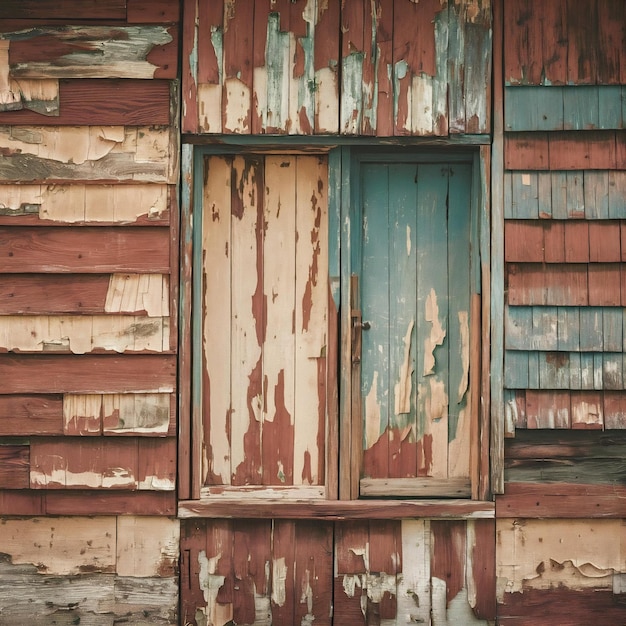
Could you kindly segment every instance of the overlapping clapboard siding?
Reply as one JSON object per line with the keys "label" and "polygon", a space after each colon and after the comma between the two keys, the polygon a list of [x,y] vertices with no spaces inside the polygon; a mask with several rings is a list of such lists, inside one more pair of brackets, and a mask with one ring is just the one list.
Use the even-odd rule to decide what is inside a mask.
{"label": "overlapping clapboard siding", "polygon": [[[122,616],[135,622],[176,623],[178,524],[175,519],[176,441],[178,151],[177,76],[179,7],[174,3],[122,0],[104,4],[92,2],[27,2],[4,2],[0,8],[0,282],[0,514],[28,516],[20,520],[4,520],[0,552],[6,554],[0,584],[20,590],[1,610],[5,623],[44,623],[45,619],[64,619],[70,606],[71,619],[85,623],[111,623]],[[21,554],[28,544],[37,547],[31,554]],[[96,555],[91,541],[103,548]]]}
{"label": "overlapping clapboard siding", "polygon": [[551,620],[570,625],[591,623],[598,614],[610,623],[624,621],[622,551],[625,441],[624,326],[624,219],[626,215],[626,161],[623,94],[625,78],[624,2],[588,0],[584,2],[517,0],[504,3],[504,85],[502,94],[504,115],[503,194],[505,284],[504,339],[504,395],[507,438],[504,448],[505,493],[496,498],[497,533],[498,619],[500,624],[525,624]]}
{"label": "overlapping clapboard siding", "polygon": [[183,131],[191,133],[290,134],[337,134],[379,136],[444,136],[461,133],[477,134],[490,132],[491,6],[489,0],[468,3],[464,0],[417,2],[394,0],[327,2],[312,0],[253,2],[249,0],[206,2],[186,0],[183,48]]}
{"label": "overlapping clapboard siding", "polygon": [[429,622],[445,624],[487,624],[494,616],[493,569],[483,565],[495,559],[494,524],[492,520],[447,521],[438,520],[366,521],[343,522],[276,520],[186,520],[181,530],[181,544],[184,556],[180,571],[183,582],[190,590],[183,600],[181,619],[214,624],[243,623],[287,625],[304,623],[339,624]]}

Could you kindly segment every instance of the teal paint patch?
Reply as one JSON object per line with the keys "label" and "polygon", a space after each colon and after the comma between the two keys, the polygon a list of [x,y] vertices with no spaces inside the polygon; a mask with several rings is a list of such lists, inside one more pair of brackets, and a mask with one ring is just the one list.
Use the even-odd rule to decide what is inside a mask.
{"label": "teal paint patch", "polygon": [[212,45],[218,64],[218,73],[219,85],[223,84],[224,71],[223,62],[224,64],[223,53],[223,32],[221,27],[216,26],[212,26],[210,36]]}
{"label": "teal paint patch", "polygon": [[394,123],[397,124],[399,107],[400,82],[405,79],[408,73],[408,63],[404,60],[400,60],[394,64],[393,71],[393,82],[394,88],[393,92],[394,102]]}
{"label": "teal paint patch", "polygon": [[263,128],[268,129],[284,129],[288,116],[289,51],[290,46],[289,33],[280,31],[280,14],[271,12],[268,17],[265,57],[265,64],[267,71],[267,103],[266,110],[263,115]]}
{"label": "teal paint patch", "polygon": [[362,128],[363,106],[363,96],[362,92],[363,74],[364,53],[360,52],[353,52],[342,59],[342,96],[340,105],[341,109],[341,128],[342,132],[350,134],[359,134]]}

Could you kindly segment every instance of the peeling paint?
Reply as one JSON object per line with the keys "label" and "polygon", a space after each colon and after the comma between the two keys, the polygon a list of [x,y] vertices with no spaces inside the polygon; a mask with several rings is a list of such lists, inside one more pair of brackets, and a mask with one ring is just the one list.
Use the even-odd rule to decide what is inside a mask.
{"label": "peeling paint", "polygon": [[379,438],[380,434],[381,416],[381,405],[378,399],[378,371],[374,371],[372,383],[370,389],[365,398],[365,449],[371,448]]}
{"label": "peeling paint", "polygon": [[424,366],[423,375],[426,376],[434,374],[435,362],[435,357],[434,352],[436,347],[443,345],[446,336],[446,332],[443,328],[439,316],[439,311],[436,292],[432,287],[425,301],[425,321],[432,323],[429,336],[425,339],[424,346]]}
{"label": "peeling paint", "polygon": [[462,373],[461,379],[459,383],[457,402],[459,404],[461,403],[468,389],[469,369],[469,320],[468,311],[459,311],[458,316],[460,329],[461,343],[461,351]]}
{"label": "peeling paint", "polygon": [[272,586],[271,599],[274,604],[283,607],[286,601],[286,581],[288,574],[288,568],[284,556],[277,559],[273,559],[272,566]]}
{"label": "peeling paint", "polygon": [[399,376],[399,381],[394,386],[395,415],[406,414],[410,414],[411,410],[412,388],[412,379],[413,369],[411,366],[411,349],[412,341],[411,341],[414,325],[414,319],[410,320],[407,330],[403,340],[404,348],[404,356],[400,367]]}
{"label": "peeling paint", "polygon": [[206,604],[205,608],[200,609],[206,618],[206,623],[211,625],[219,623],[216,620],[217,596],[225,581],[225,576],[216,575],[217,566],[222,556],[221,552],[214,557],[207,558],[206,552],[202,549],[198,554],[198,562],[200,567],[200,571],[198,577],[199,585],[204,597]]}

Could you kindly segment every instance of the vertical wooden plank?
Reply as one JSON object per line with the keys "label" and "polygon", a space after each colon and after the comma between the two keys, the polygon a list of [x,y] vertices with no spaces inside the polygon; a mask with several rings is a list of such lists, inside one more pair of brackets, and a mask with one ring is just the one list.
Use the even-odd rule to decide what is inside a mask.
{"label": "vertical wooden plank", "polygon": [[567,68],[568,57],[567,52],[567,0],[554,0],[551,2],[535,3],[532,8],[540,14],[541,33],[544,82],[548,85],[564,85],[568,83]]}
{"label": "vertical wooden plank", "polygon": [[332,622],[333,590],[333,525],[327,522],[311,521],[301,521],[296,524],[295,537],[295,586],[296,598],[294,619],[293,624],[312,623],[321,626],[331,626]]}
{"label": "vertical wooden plank", "polygon": [[621,260],[621,247],[620,226],[618,222],[605,222],[591,221],[589,224],[589,260],[591,263],[596,262],[615,262]]}
{"label": "vertical wooden plank", "polygon": [[272,524],[271,595],[271,607],[272,625],[281,626],[289,626],[294,623],[294,613],[296,601],[296,595],[295,578],[295,546],[296,524],[293,520],[274,520]]}
{"label": "vertical wooden plank", "polygon": [[[363,446],[364,452],[362,472],[364,476],[375,478],[387,477],[389,469],[388,430],[390,423],[391,401],[389,392],[391,381],[391,366],[396,366],[398,359],[390,360],[390,332],[392,328],[399,337],[402,360],[404,355],[404,337],[408,334],[408,341],[411,341],[412,331],[409,320],[401,320],[403,328],[397,329],[392,326],[390,314],[390,293],[382,286],[390,283],[390,267],[396,255],[391,256],[389,247],[394,239],[392,230],[388,237],[379,235],[390,230],[389,200],[389,167],[376,164],[364,164],[361,170],[362,184],[362,231],[363,241],[360,290],[362,319],[370,323],[370,329],[362,331],[362,355],[361,392],[363,400]],[[398,231],[402,230],[403,251],[406,251],[406,223],[403,228],[398,226]]]}
{"label": "vertical wooden plank", "polygon": [[317,13],[315,29],[314,56],[315,80],[315,132],[319,134],[334,134],[339,132],[339,111],[340,97],[338,83],[339,38],[336,36],[337,26],[340,22],[340,4],[335,2],[323,3],[318,2],[316,7]]}
{"label": "vertical wooden plank", "polygon": [[359,0],[346,0],[341,6],[341,29],[343,33],[341,55],[342,70],[341,74],[340,121],[340,132],[347,134],[358,134],[362,126],[363,105],[362,98],[363,64],[365,60],[364,14],[365,10],[365,4]]}
{"label": "vertical wooden plank", "polygon": [[589,263],[589,223],[581,221],[573,221],[568,223],[565,229],[565,259],[566,263]]}
{"label": "vertical wooden plank", "polygon": [[564,130],[587,130],[600,128],[599,99],[599,92],[595,85],[579,86],[575,89],[564,88],[563,93],[563,126]]}
{"label": "vertical wooden plank", "polygon": [[566,352],[577,351],[580,349],[580,320],[578,307],[559,307],[557,311],[557,350]]}
{"label": "vertical wooden plank", "polygon": [[619,306],[620,302],[621,280],[620,266],[614,262],[610,264],[590,264],[588,271],[589,306]]}
{"label": "vertical wooden plank", "polygon": [[234,537],[233,542],[233,566],[235,583],[233,589],[233,622],[238,624],[271,623],[270,589],[269,570],[267,566],[271,560],[271,520],[238,520],[233,522]]}
{"label": "vertical wooden plank", "polygon": [[451,601],[465,588],[466,540],[466,521],[449,521],[433,520],[430,525],[431,531],[431,566],[433,623],[438,624],[446,624],[445,615]]}
{"label": "vertical wooden plank", "polygon": [[544,261],[547,263],[565,263],[565,229],[568,222],[558,221],[551,221],[544,226]]}
{"label": "vertical wooden plank", "polygon": [[503,199],[504,151],[504,128],[502,95],[504,76],[503,57],[504,53],[503,38],[503,17],[504,3],[500,0],[493,0],[493,72],[494,76],[493,93],[493,136],[491,166],[491,283],[491,331],[490,335],[491,353],[490,361],[491,383],[490,391],[491,403],[490,459],[491,463],[491,491],[496,494],[503,493],[504,485],[504,410],[503,387],[504,348],[503,342],[504,300],[504,214]]}
{"label": "vertical wooden plank", "polygon": [[598,38],[597,61],[597,84],[624,84],[626,80],[626,44],[624,38],[623,25],[626,21],[626,9],[623,3],[618,0],[606,0],[597,3],[598,17],[598,26],[600,34]]}
{"label": "vertical wooden plank", "polygon": [[325,453],[327,390],[325,381],[327,364],[324,352],[328,344],[327,330],[328,314],[327,306],[329,289],[328,278],[328,170],[326,157],[300,156],[296,159],[297,176],[296,186],[295,293],[295,347],[294,450],[294,484],[324,484],[324,461]]}
{"label": "vertical wooden plank", "polygon": [[578,393],[572,392],[571,396],[572,412],[572,429],[600,429],[604,427],[603,405],[601,393]]}
{"label": "vertical wooden plank", "polygon": [[265,187],[262,161],[251,157],[235,157],[233,164],[234,171],[231,180],[231,282],[231,304],[232,326],[231,357],[231,389],[238,391],[232,394],[230,419],[231,435],[231,471],[235,485],[262,484],[261,446],[261,425],[264,399],[262,349],[266,333],[265,298],[263,290],[264,262],[263,250],[264,198]]}
{"label": "vertical wooden plank", "polygon": [[216,0],[211,2],[200,2],[197,11],[197,24],[195,34],[194,48],[196,55],[198,81],[197,90],[197,113],[200,132],[220,133],[223,129],[224,83],[224,0]]}
{"label": "vertical wooden plank", "polygon": [[422,457],[418,454],[418,474],[440,478],[447,477],[448,459],[449,396],[451,392],[448,375],[449,357],[443,342],[449,330],[448,271],[448,239],[446,215],[442,209],[443,202],[447,200],[449,191],[449,168],[440,164],[422,164],[418,170],[418,188],[419,228],[416,242],[418,254],[417,295],[417,310],[418,346],[423,347],[423,353],[417,355],[418,413],[421,417],[418,435],[423,451]]}
{"label": "vertical wooden plank", "polygon": [[468,593],[474,614],[479,619],[494,620],[496,616],[496,527],[495,520],[467,520],[467,528],[468,576]]}
{"label": "vertical wooden plank", "polygon": [[611,392],[605,391],[603,394],[603,424],[605,429],[624,429],[626,426],[626,396],[622,391],[618,392]]}
{"label": "vertical wooden plank", "polygon": [[608,171],[609,219],[623,219],[626,215],[626,172],[620,171]]}
{"label": "vertical wooden plank", "polygon": [[600,352],[603,350],[603,322],[602,309],[597,307],[590,307],[580,308],[580,349],[587,352],[591,351]]}
{"label": "vertical wooden plank", "polygon": [[[188,144],[183,144],[181,158],[181,205],[180,228],[180,267],[179,271],[180,293],[179,291],[181,316],[179,324],[179,371],[182,380],[192,380],[194,366],[192,362],[192,334],[197,330],[192,319],[192,309],[198,301],[191,290],[198,285],[193,283],[192,270],[196,257],[194,248],[193,211],[194,183],[200,192],[200,180],[194,178],[194,172],[200,171],[200,167],[193,163],[193,147]],[[181,499],[199,495],[201,477],[194,468],[200,468],[201,449],[200,451],[201,437],[197,436],[192,444],[192,434],[201,434],[200,403],[200,388],[193,383],[198,397],[192,397],[192,390],[189,385],[181,385],[179,389],[178,402],[178,493]],[[198,330],[200,332],[200,320],[197,320]]]}
{"label": "vertical wooden plank", "polygon": [[605,171],[585,171],[583,175],[585,219],[609,219],[610,215],[609,192],[609,173]]}
{"label": "vertical wooden plank", "polygon": [[264,268],[263,291],[267,308],[267,320],[265,342],[263,348],[263,370],[264,402],[262,424],[262,451],[264,484],[293,484],[294,458],[294,432],[295,384],[293,364],[295,349],[294,325],[295,320],[296,204],[296,193],[297,163],[295,157],[267,156],[265,165],[264,248]]}
{"label": "vertical wooden plank", "polygon": [[470,329],[476,329],[471,315],[477,311],[470,308],[470,292],[472,264],[475,260],[471,251],[476,242],[471,230],[473,206],[468,202],[468,191],[472,190],[472,176],[471,165],[451,165],[450,172],[448,198],[448,249],[449,297],[448,330],[447,336],[449,356],[449,379],[448,383],[449,409],[448,439],[449,443],[448,475],[469,477],[470,469],[470,433],[472,401],[470,383],[470,355],[471,347],[476,338],[471,336]]}
{"label": "vertical wooden plank", "polygon": [[539,215],[538,190],[538,172],[516,172],[511,174],[512,192],[513,217],[525,219],[538,219]]}
{"label": "vertical wooden plank", "polygon": [[198,131],[198,114],[197,77],[198,51],[197,45],[198,39],[197,35],[198,21],[198,0],[184,0],[183,4],[182,43],[181,59],[182,63],[182,91],[183,111],[181,127],[182,132],[194,133]]}
{"label": "vertical wooden plank", "polygon": [[250,56],[252,50],[253,30],[254,0],[240,0],[224,4],[223,34],[223,80],[222,103],[222,127],[224,132],[249,134],[251,127],[252,93],[252,81],[253,75],[252,60]]}
{"label": "vertical wooden plank", "polygon": [[[417,465],[417,452],[414,444],[417,434],[416,391],[416,357],[418,348],[417,341],[415,294],[415,287],[417,279],[417,250],[416,241],[418,225],[417,213],[415,209],[417,202],[417,186],[415,182],[416,164],[400,164],[388,167],[389,221],[387,228],[390,234],[389,251],[389,294],[382,294],[389,299],[389,389],[391,396],[389,404],[389,477],[407,477],[416,475]],[[370,233],[373,238],[378,238],[376,226],[372,223]]]}
{"label": "vertical wooden plank", "polygon": [[376,135],[380,137],[393,136],[394,132],[394,97],[392,76],[389,70],[393,63],[393,35],[394,3],[386,3],[381,0],[377,0],[373,6],[373,18],[375,19],[376,33],[375,51],[376,57],[375,69],[376,73],[376,91],[374,103],[376,117],[375,122]]}
{"label": "vertical wooden plank", "polygon": [[238,174],[232,167],[232,158],[217,156],[206,156],[205,161],[202,230],[203,289],[202,332],[203,431],[204,455],[202,475],[204,484],[228,485],[231,481],[230,451],[231,371],[231,252],[233,248],[231,241],[231,191],[233,184],[231,177]]}
{"label": "vertical wooden plank", "polygon": [[430,520],[405,519],[400,522],[401,528],[401,549],[402,575],[398,581],[397,616],[407,616],[406,621],[410,620],[416,623],[429,623],[431,616],[431,596],[430,589],[431,585],[430,526]]}
{"label": "vertical wooden plank", "polygon": [[368,621],[379,619],[382,623],[385,620],[395,620],[397,613],[397,574],[402,572],[402,564],[399,557],[401,553],[400,546],[396,544],[401,540],[401,527],[399,521],[373,520],[369,524],[369,570],[367,616]]}
{"label": "vertical wooden plank", "polygon": [[[181,553],[180,576],[181,589],[185,589],[181,596],[181,619],[190,623],[195,617],[197,610],[205,605],[205,601],[200,581],[200,564],[197,556],[202,552],[206,553],[206,520],[185,520],[181,525],[181,536],[180,549]],[[204,609],[206,615],[208,610]]]}
{"label": "vertical wooden plank", "polygon": [[208,623],[213,617],[213,624],[225,624],[233,619],[233,597],[235,582],[233,574],[233,549],[234,545],[233,522],[229,520],[210,520],[206,533],[206,562],[201,562],[201,558],[197,559],[205,569],[202,580],[204,596],[207,600],[207,609]]}
{"label": "vertical wooden plank", "polygon": [[[289,92],[290,76],[292,68],[292,42],[295,43],[293,36],[289,31],[289,18],[288,7],[286,10],[269,12],[267,19],[267,39],[265,55],[265,64],[267,71],[266,85],[265,130],[270,133],[278,133],[287,131],[291,122],[289,115]],[[263,88],[262,81],[259,87]]]}
{"label": "vertical wooden plank", "polygon": [[568,70],[568,83],[577,85],[594,84],[597,78],[597,53],[599,40],[597,2],[588,2],[581,4],[572,0],[567,0]]}
{"label": "vertical wooden plank", "polygon": [[334,555],[335,560],[333,614],[333,622],[345,624],[366,625],[365,613],[362,609],[363,603],[367,601],[365,582],[369,561],[369,531],[367,522],[359,521],[355,522],[343,522],[335,524],[335,532]]}

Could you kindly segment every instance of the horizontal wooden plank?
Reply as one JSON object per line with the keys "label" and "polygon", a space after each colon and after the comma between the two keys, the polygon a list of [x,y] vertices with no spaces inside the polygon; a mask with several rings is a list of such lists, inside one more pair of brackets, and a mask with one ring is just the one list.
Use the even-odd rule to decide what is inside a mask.
{"label": "horizontal wooden plank", "polygon": [[180,15],[182,2],[179,0],[126,0],[127,8],[126,17],[128,24],[174,23],[180,21]]}
{"label": "horizontal wooden plank", "polygon": [[[508,289],[507,298],[509,305],[540,305],[563,306],[585,306],[589,304],[589,266],[582,264],[568,264],[508,263],[506,275]],[[621,296],[613,292],[612,297],[618,299],[615,305],[620,305]]]}
{"label": "horizontal wooden plank", "polygon": [[0,436],[18,435],[22,436],[37,435],[58,435],[63,434],[63,401],[61,395],[20,395],[0,395]]}
{"label": "horizontal wooden plank", "polygon": [[[576,307],[516,307],[508,306],[505,313],[505,348],[511,350],[578,351],[589,350],[587,331],[585,324],[585,317],[589,312],[588,308]],[[594,326],[602,337],[601,342],[593,348],[607,352],[617,352],[625,350],[623,329],[626,318],[623,308],[613,307],[593,307]],[[581,314],[583,319],[583,325],[581,329]]]}
{"label": "horizontal wooden plank", "polygon": [[176,515],[176,494],[171,491],[148,491],[58,490],[44,492],[39,490],[5,490],[0,490],[0,515],[7,516],[68,515],[143,515],[172,516]]}
{"label": "horizontal wooden plank", "polygon": [[0,315],[26,314],[31,315],[77,314],[93,315],[106,313],[113,314],[144,314],[152,316],[169,316],[169,275],[160,274],[13,274],[10,280],[0,281]]}
{"label": "horizontal wooden plank", "polygon": [[113,228],[104,230],[96,227],[87,227],[79,229],[55,227],[0,227],[0,258],[2,262],[1,273],[52,272],[65,273],[147,272],[157,274],[170,273],[169,229],[156,227],[136,228]]}
{"label": "horizontal wooden plank", "polygon": [[77,315],[67,316],[27,315],[15,315],[11,316],[0,316],[0,351],[27,353],[32,352],[57,352],[79,354],[94,352],[112,352],[121,353],[144,352],[164,352],[169,350],[169,318],[125,315]]}
{"label": "horizontal wooden plank", "polygon": [[9,41],[9,68],[11,78],[136,78],[143,79],[158,78],[175,79],[177,70],[177,28],[158,25],[120,26],[46,26],[12,33],[4,31],[2,38]]}
{"label": "horizontal wooden plank", "polygon": [[175,435],[175,396],[171,394],[89,394],[83,395],[65,394],[63,398],[63,433],[67,435],[113,435],[156,436]]}
{"label": "horizontal wooden plank", "polygon": [[526,219],[530,220],[545,219],[563,220],[574,219],[602,220],[626,218],[626,171],[591,170],[575,171],[538,172],[534,171],[512,171],[505,173],[505,219]]}
{"label": "horizontal wooden plank", "polygon": [[613,518],[623,518],[626,514],[626,487],[614,485],[555,483],[535,483],[507,482],[504,495],[496,496],[496,517],[501,518],[515,517],[576,519]]}
{"label": "horizontal wooden plank", "polygon": [[124,126],[0,126],[0,180],[5,181],[50,183],[60,181],[133,181],[137,182],[176,183],[178,178],[176,169],[177,157],[177,138],[168,127]]}
{"label": "horizontal wooden plank", "polygon": [[386,500],[377,502],[373,500],[333,501],[324,500],[298,501],[292,502],[281,500],[246,501],[240,498],[229,500],[212,501],[208,499],[183,501],[179,502],[178,518],[204,517],[209,518],[254,518],[339,520],[362,519],[395,519],[415,517],[437,519],[488,519],[494,517],[494,503],[489,501],[453,500]]}
{"label": "horizontal wooden plank", "polygon": [[622,118],[621,101],[624,87],[616,85],[588,85],[584,86],[525,86],[505,88],[505,131],[543,131],[613,129],[623,129],[626,121]]}
{"label": "horizontal wooden plank", "polygon": [[609,458],[626,458],[626,431],[615,430],[611,431],[546,431],[540,432],[527,430],[517,432],[515,438],[505,441],[506,458],[511,461],[527,459],[548,459]]}
{"label": "horizontal wooden plank", "polygon": [[505,137],[505,170],[626,170],[626,154],[617,148],[621,141],[621,131],[587,131],[583,133],[575,131],[567,131],[556,133],[508,133]]}
{"label": "horizontal wooden plank", "polygon": [[0,394],[103,393],[145,392],[150,393],[171,392],[175,389],[176,377],[176,358],[172,355],[26,355],[0,354],[0,379],[4,382],[0,388]]}
{"label": "horizontal wooden plank", "polygon": [[30,486],[34,489],[105,489],[161,491],[173,491],[175,486],[176,442],[175,438],[155,440],[136,438],[85,438],[75,437],[53,438],[40,437],[30,440]]}
{"label": "horizontal wooden plank", "polygon": [[623,260],[620,242],[622,228],[625,226],[622,220],[605,220],[594,222],[575,220],[568,220],[564,222],[558,222],[551,220],[509,220],[505,220],[505,261],[510,262],[526,262],[530,263],[555,262],[553,249],[558,246],[565,251],[561,260],[569,263],[619,263]]}
{"label": "horizontal wooden plank", "polygon": [[116,20],[124,21],[126,17],[126,6],[127,0],[108,0],[105,4],[98,0],[56,0],[4,0],[0,6],[0,19],[49,19]]}
{"label": "horizontal wooden plank", "polygon": [[0,445],[0,489],[25,489],[29,487],[30,450],[28,445]]}
{"label": "horizontal wooden plank", "polygon": [[170,117],[170,82],[165,80],[117,79],[62,79],[59,83],[59,100],[57,113],[53,115],[47,115],[25,108],[21,110],[0,112],[0,124],[19,125],[43,125],[66,126],[94,125],[127,126],[168,125],[173,122]]}
{"label": "horizontal wooden plank", "polygon": [[364,497],[384,497],[391,493],[398,497],[450,497],[457,498],[470,497],[471,490],[469,477],[433,478],[396,478],[360,478],[360,495]]}
{"label": "horizontal wooden plank", "polygon": [[623,353],[574,352],[542,351],[521,351],[505,350],[505,367],[504,386],[508,389],[559,390],[626,390],[623,374]]}
{"label": "horizontal wooden plank", "polygon": [[0,225],[61,225],[70,224],[81,225],[85,224],[100,225],[122,224],[135,225],[169,225],[173,188],[163,184],[126,184],[122,185],[74,184],[14,184],[3,186],[3,197],[0,209]]}

